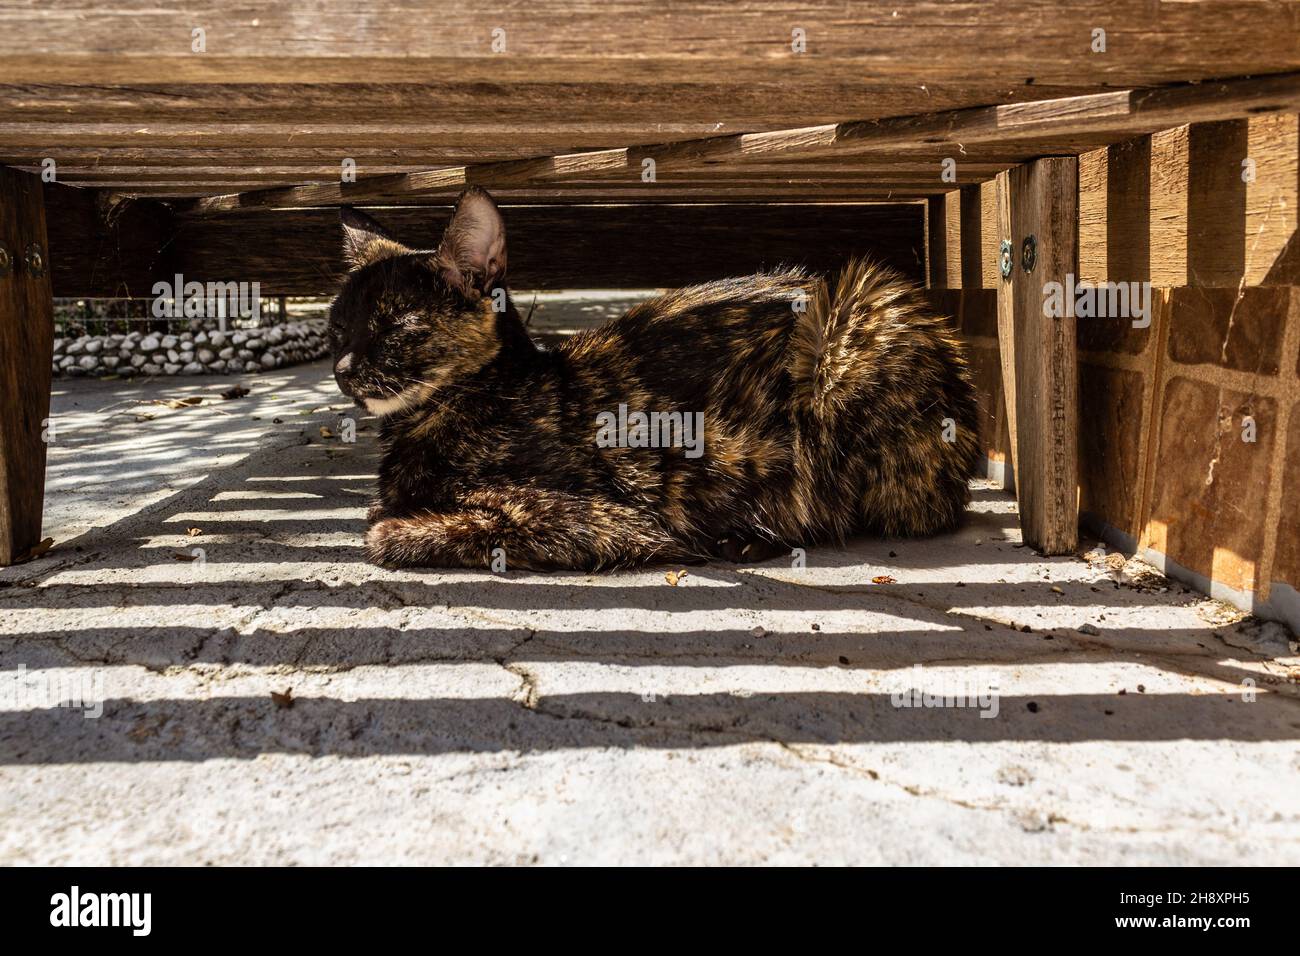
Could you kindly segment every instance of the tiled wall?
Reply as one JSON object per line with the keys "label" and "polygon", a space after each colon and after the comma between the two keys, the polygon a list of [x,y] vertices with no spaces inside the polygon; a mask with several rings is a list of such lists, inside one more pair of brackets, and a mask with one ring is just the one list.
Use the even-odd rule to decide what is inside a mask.
{"label": "tiled wall", "polygon": [[1239,298],[1229,290],[1186,288],[1156,290],[1152,325],[1141,337],[1125,337],[1132,351],[1111,344],[1098,349],[1105,320],[1080,321],[1080,505],[1086,526],[1217,596],[1247,608],[1270,601],[1268,610],[1300,627],[1300,607],[1288,608],[1288,601],[1300,588],[1300,564],[1295,559],[1300,531],[1300,440],[1300,373],[1296,352],[1300,341],[1300,289],[1289,287],[1243,289]]}
{"label": "tiled wall", "polygon": [[[1080,157],[1080,280],[1148,281],[1153,285],[1151,325],[1137,329],[1130,318],[1079,318],[1079,494],[1086,543],[1102,537],[1218,597],[1300,629],[1300,269],[1296,233],[1300,144],[1296,116],[1269,116],[1247,121],[1188,126]],[[933,290],[935,301],[956,316],[967,339],[981,397],[983,443],[994,472],[1001,472],[1008,448],[996,332],[996,286],[983,271],[966,268],[961,287]],[[959,225],[978,228],[977,207],[988,224],[992,186],[961,196]],[[966,254],[991,258],[987,224],[981,237],[958,235]]]}

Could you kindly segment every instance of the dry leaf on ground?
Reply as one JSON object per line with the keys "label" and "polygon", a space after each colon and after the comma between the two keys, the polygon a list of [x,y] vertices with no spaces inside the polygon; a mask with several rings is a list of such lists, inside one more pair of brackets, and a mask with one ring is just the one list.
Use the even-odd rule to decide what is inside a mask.
{"label": "dry leaf on ground", "polygon": [[20,556],[15,563],[20,563],[33,560],[43,555],[53,547],[55,540],[51,537],[47,537],[42,540]]}
{"label": "dry leaf on ground", "polygon": [[173,409],[178,409],[200,405],[203,401],[202,396],[190,396],[185,398],[175,399],[159,399],[151,400],[149,404],[161,405]]}

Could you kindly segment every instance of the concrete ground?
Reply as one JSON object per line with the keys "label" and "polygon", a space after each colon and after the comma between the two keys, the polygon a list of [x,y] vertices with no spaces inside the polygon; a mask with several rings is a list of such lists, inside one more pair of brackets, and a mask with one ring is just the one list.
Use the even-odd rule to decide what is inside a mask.
{"label": "concrete ground", "polygon": [[[375,421],[355,417],[320,364],[244,380],[251,395],[222,400],[234,380],[59,383],[54,401],[45,556],[0,573],[0,862],[89,864],[496,863],[1300,864],[1300,659],[1281,633],[1137,567],[1095,554],[1042,560],[1020,545],[1013,500],[978,486],[966,528],[944,539],[869,541],[758,566],[696,566],[674,585],[663,568],[609,575],[386,571],[364,564],[358,548],[375,467]],[[925,706],[918,689],[976,706]],[[154,404],[199,396],[199,405]]]}

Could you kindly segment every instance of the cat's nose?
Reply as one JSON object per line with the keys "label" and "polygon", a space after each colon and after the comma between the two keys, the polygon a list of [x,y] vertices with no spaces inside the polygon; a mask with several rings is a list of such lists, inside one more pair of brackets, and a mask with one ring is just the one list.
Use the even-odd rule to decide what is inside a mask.
{"label": "cat's nose", "polygon": [[354,353],[349,352],[340,357],[335,366],[335,374],[342,375],[348,372],[352,368],[354,357]]}

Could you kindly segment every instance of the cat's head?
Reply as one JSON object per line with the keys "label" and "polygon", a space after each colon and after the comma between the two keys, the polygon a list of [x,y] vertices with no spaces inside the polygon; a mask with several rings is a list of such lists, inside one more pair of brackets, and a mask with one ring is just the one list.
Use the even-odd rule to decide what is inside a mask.
{"label": "cat's head", "polygon": [[341,210],[344,256],[351,269],[331,307],[329,333],[338,388],[375,414],[387,415],[420,403],[438,388],[476,371],[492,359],[500,347],[496,325],[506,299],[502,282],[506,269],[505,229],[499,210],[488,192],[474,186],[462,193],[439,245],[435,250],[414,250],[406,247],[369,216],[351,209]]}

